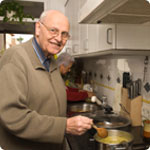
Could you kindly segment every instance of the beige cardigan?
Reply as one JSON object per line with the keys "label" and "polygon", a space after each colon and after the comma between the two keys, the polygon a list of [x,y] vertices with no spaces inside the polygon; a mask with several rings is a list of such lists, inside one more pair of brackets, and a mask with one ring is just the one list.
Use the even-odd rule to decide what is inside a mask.
{"label": "beige cardigan", "polygon": [[50,72],[47,72],[44,67],[40,62],[32,46],[32,39],[27,42],[18,46],[16,46],[7,50],[0,60],[0,146],[7,150],[61,150],[64,139],[65,130],[66,126],[66,94],[64,84],[54,59],[51,60],[50,68]]}

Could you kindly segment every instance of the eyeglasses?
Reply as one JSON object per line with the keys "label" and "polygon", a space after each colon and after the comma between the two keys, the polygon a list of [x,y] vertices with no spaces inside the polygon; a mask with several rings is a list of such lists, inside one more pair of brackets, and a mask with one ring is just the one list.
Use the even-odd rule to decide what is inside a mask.
{"label": "eyeglasses", "polygon": [[[48,28],[44,23],[40,22],[40,24],[42,24],[49,32],[53,37],[57,37],[59,34],[59,30],[55,28]],[[61,36],[63,40],[68,40],[70,37],[69,33],[64,31],[65,32],[61,32]]]}

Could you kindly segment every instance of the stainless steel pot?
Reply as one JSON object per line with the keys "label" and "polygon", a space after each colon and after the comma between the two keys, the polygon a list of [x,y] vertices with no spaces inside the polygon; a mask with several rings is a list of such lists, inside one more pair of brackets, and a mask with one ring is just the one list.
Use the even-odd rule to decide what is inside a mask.
{"label": "stainless steel pot", "polygon": [[95,105],[97,104],[82,102],[84,103],[79,102],[81,103],[75,103],[68,105],[68,111],[78,113],[93,112],[95,112],[96,110],[103,109],[99,107],[101,106]]}
{"label": "stainless steel pot", "polygon": [[133,137],[132,134],[129,133],[125,131],[117,130],[108,130],[108,136],[105,138],[100,138],[97,133],[94,136],[95,141],[96,139],[96,150],[132,150]]}

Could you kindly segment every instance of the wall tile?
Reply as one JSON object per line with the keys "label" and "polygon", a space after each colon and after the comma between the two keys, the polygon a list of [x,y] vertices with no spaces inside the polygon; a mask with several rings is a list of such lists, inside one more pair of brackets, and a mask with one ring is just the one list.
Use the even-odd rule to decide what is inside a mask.
{"label": "wall tile", "polygon": [[[148,82],[150,85],[150,61],[147,66],[147,71],[145,74],[145,81],[143,81],[144,71],[144,64],[145,56],[104,56],[106,57],[93,58],[84,59],[87,60],[83,62],[85,62],[84,65],[85,70],[95,72],[97,73],[97,77],[95,79],[93,76],[93,80],[94,80],[98,83],[99,83],[97,90],[97,95],[102,96],[102,95],[106,95],[108,99],[108,103],[111,105],[113,105],[113,103],[115,100],[116,93],[115,89],[117,86],[117,79],[119,76],[120,80],[120,84],[122,84],[123,79],[122,74],[123,76],[123,72],[128,72],[131,74],[132,78],[132,80],[137,80],[139,77],[142,81],[142,93],[143,99],[148,100],[150,101],[150,91],[148,92],[147,93],[144,87],[144,85]],[[150,104],[144,102],[143,105],[144,103],[145,108],[148,108],[145,106],[149,106]],[[109,74],[110,78],[110,80],[109,82],[107,78]],[[101,80],[100,75],[103,75],[103,77]]]}

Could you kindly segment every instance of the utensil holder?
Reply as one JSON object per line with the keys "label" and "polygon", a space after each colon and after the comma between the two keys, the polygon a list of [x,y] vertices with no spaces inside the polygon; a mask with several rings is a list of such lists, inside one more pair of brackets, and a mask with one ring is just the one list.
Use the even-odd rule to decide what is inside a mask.
{"label": "utensil holder", "polygon": [[133,126],[141,126],[142,124],[142,117],[141,113],[142,107],[142,96],[140,95],[132,99],[129,99],[128,96],[128,89],[124,88],[122,88],[121,103],[121,113],[126,114],[131,120],[132,127]]}

